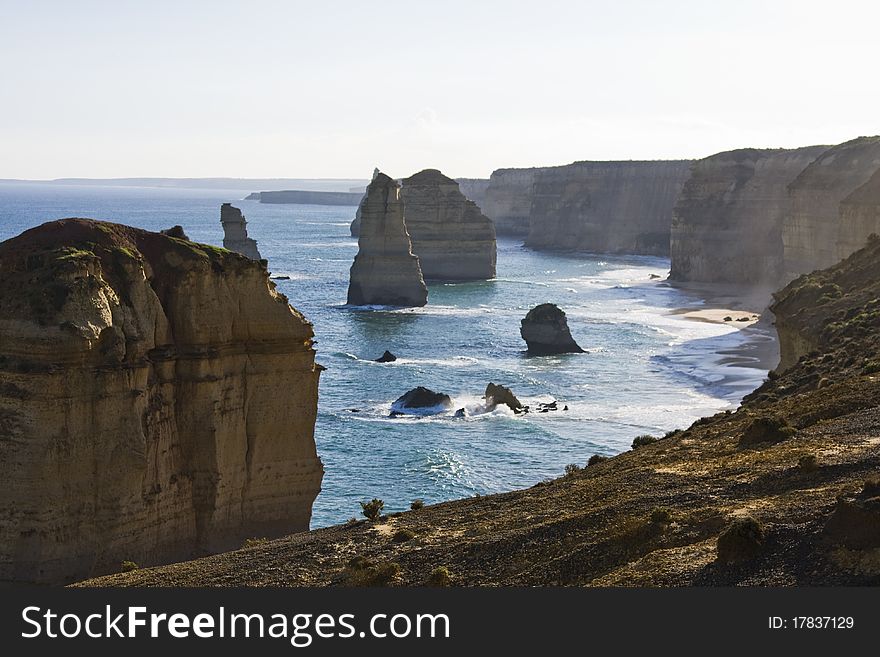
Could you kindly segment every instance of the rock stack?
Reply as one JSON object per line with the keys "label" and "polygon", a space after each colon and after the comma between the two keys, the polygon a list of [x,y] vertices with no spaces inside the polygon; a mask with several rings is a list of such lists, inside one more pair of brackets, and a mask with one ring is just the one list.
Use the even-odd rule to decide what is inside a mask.
{"label": "rock stack", "polygon": [[323,472],[313,438],[320,366],[315,365],[311,324],[274,290],[264,266],[240,255],[176,238],[106,222],[67,218],[34,228],[0,245],[0,472],[0,580],[60,583],[118,570],[121,560],[149,566],[239,547],[247,537],[271,537],[309,529],[312,503],[319,491]]}
{"label": "rock stack", "polygon": [[413,254],[411,242],[404,217],[404,204],[398,184],[385,174],[378,173],[368,187],[361,211],[361,228],[359,236],[359,250],[351,267],[348,294],[348,305],[424,306],[427,302],[427,292],[418,257]]}
{"label": "rock stack", "polygon": [[521,336],[526,341],[529,354],[536,355],[549,355],[567,353],[583,353],[584,351],[574,340],[569,329],[565,312],[554,304],[547,303],[537,306],[530,310],[521,322]]}
{"label": "rock stack", "polygon": [[496,270],[496,242],[494,225],[491,220],[482,214],[476,204],[461,193],[457,182],[434,169],[426,169],[403,180],[402,192],[405,206],[406,225],[412,239],[413,252],[418,256],[424,278],[428,280],[483,280],[494,278]]}
{"label": "rock stack", "polygon": [[253,260],[260,260],[261,256],[257,248],[257,242],[253,239],[248,237],[246,227],[247,223],[240,209],[233,207],[229,202],[221,205],[221,215],[220,220],[224,230],[223,246],[227,249],[239,253]]}
{"label": "rock stack", "polygon": [[[362,209],[367,197],[367,192],[365,191],[357,208],[355,217],[350,226],[350,232],[352,237],[357,237],[359,236],[361,221]],[[375,167],[371,178],[371,182],[376,179],[376,178],[380,172],[378,168]]]}

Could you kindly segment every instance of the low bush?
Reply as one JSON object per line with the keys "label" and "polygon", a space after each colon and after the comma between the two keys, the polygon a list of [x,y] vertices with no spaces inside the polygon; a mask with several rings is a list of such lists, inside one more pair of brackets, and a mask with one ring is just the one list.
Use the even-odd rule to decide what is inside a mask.
{"label": "low bush", "polygon": [[121,561],[121,571],[122,573],[138,570],[139,568],[138,564],[133,561],[127,560]]}
{"label": "low bush", "polygon": [[632,445],[632,449],[637,449],[641,447],[655,443],[659,440],[657,437],[648,434],[638,436],[633,440]]}
{"label": "low bush", "polygon": [[429,577],[426,583],[428,586],[435,587],[447,587],[451,585],[452,581],[449,569],[445,566],[439,566],[434,568]]}
{"label": "low bush", "polygon": [[608,457],[597,454],[593,454],[589,459],[586,466],[592,466],[602,462],[608,460]]}
{"label": "low bush", "polygon": [[381,515],[381,513],[384,508],[384,501],[378,498],[374,498],[368,502],[362,502],[360,503],[363,515],[369,520],[374,521],[378,519]]}
{"label": "low bush", "polygon": [[719,536],[717,543],[717,559],[723,563],[733,563],[750,559],[759,554],[763,546],[765,538],[765,531],[761,523],[751,517],[736,518]]}
{"label": "low bush", "polygon": [[410,507],[411,510],[418,510],[422,509],[425,505],[424,500],[420,499],[416,499],[411,502]]}
{"label": "low bush", "polygon": [[400,529],[394,533],[392,537],[392,542],[396,543],[400,543],[408,541],[414,538],[415,534],[411,531],[407,529]]}

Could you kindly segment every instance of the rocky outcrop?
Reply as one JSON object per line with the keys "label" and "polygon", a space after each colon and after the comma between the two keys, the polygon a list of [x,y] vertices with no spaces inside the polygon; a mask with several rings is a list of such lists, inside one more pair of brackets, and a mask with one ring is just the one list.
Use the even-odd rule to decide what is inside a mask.
{"label": "rocky outcrop", "polygon": [[[355,216],[350,226],[350,233],[352,237],[357,237],[359,236],[361,220],[362,210],[367,197],[367,193],[365,189],[359,201]],[[380,172],[378,168],[374,168],[371,179],[371,183],[376,178]]]}
{"label": "rocky outcrop", "polygon": [[487,386],[484,395],[486,402],[487,409],[491,410],[500,405],[505,405],[511,410],[516,413],[525,412],[527,409],[510,389],[505,386],[496,384],[490,382]]}
{"label": "rocky outcrop", "polygon": [[426,169],[403,180],[402,187],[406,225],[411,237],[413,251],[418,257],[425,280],[482,280],[494,278],[496,269],[496,248],[495,231],[492,221],[482,214],[477,206],[460,192],[458,184],[435,169]]}
{"label": "rocky outcrop", "polygon": [[440,413],[451,408],[453,404],[448,394],[436,392],[424,387],[420,386],[407,392],[392,403],[392,415],[402,415],[409,414],[428,415]]}
{"label": "rocky outcrop", "polygon": [[223,244],[226,249],[234,251],[254,260],[260,260],[261,256],[257,248],[257,242],[253,239],[248,237],[246,227],[247,223],[240,209],[233,207],[229,202],[221,205],[221,215],[220,219],[224,232]]}
{"label": "rocky outcrop", "polygon": [[383,363],[396,362],[397,358],[394,354],[387,350],[379,357],[374,362]]}
{"label": "rocky outcrop", "polygon": [[565,312],[554,304],[545,303],[530,310],[521,322],[521,336],[527,344],[528,352],[533,355],[549,355],[567,353],[581,353],[585,351],[573,340],[568,326]]}
{"label": "rocky outcrop", "polygon": [[[782,236],[784,246],[783,279],[788,281],[804,273],[829,266],[838,261],[841,251],[839,245],[839,230],[842,207],[841,202],[870,180],[880,167],[880,137],[862,137],[827,149],[790,184],[791,208],[783,223]],[[845,244],[859,241],[853,230],[856,224],[851,222],[845,234]]]}
{"label": "rocky outcrop", "polygon": [[578,162],[570,165],[537,170],[534,179],[526,245],[536,249],[575,250],[599,253],[617,253],[665,256],[669,254],[670,232],[674,205],[689,173],[691,160],[664,161]]}
{"label": "rocky outcrop", "polygon": [[311,324],[276,293],[263,264],[222,249],[105,222],[67,219],[42,225],[0,245],[0,476],[0,580],[62,582],[117,570],[122,559],[148,566],[238,547],[246,537],[274,536],[308,529],[313,501],[319,491],[323,472],[313,438],[320,366],[315,366]]}
{"label": "rocky outcrop", "polygon": [[858,188],[843,200],[840,205],[840,214],[837,243],[837,257],[842,259],[865,245],[866,237],[875,234],[880,234],[880,167],[864,185]]}
{"label": "rocky outcrop", "polygon": [[347,303],[352,305],[424,306],[427,302],[427,290],[417,257],[413,254],[410,237],[404,218],[404,205],[398,184],[386,175],[379,173],[369,186],[362,208],[358,253],[351,268]]}
{"label": "rocky outcrop", "polygon": [[671,235],[671,279],[677,281],[776,286],[780,280],[783,256],[782,229],[784,219],[790,208],[788,186],[828,146],[815,146],[790,150],[780,149],[743,149],[716,154],[695,163],[677,201],[673,215]]}
{"label": "rocky outcrop", "polygon": [[485,214],[494,222],[497,235],[502,236],[525,238],[529,233],[529,220],[531,212],[534,182],[541,168],[530,168],[528,169],[498,169],[491,174],[490,181],[486,191],[484,204],[480,206]]}

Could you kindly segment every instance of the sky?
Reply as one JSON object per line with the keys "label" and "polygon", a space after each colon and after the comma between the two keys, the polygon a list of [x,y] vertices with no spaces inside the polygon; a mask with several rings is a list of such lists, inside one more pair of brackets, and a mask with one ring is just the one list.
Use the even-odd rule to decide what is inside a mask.
{"label": "sky", "polygon": [[495,168],[554,165],[580,160],[697,158],[738,147],[788,147],[837,142],[880,132],[880,85],[877,81],[879,1],[692,0],[372,1],[97,1],[0,0],[0,178],[46,179],[60,177],[369,177],[375,165],[398,178],[432,166],[456,177],[487,177]]}

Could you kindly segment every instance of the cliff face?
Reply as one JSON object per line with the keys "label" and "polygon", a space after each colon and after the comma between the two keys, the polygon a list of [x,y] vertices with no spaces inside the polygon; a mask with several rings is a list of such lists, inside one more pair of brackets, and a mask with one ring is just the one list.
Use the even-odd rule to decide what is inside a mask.
{"label": "cliff face", "polygon": [[866,183],[858,188],[841,202],[837,244],[837,257],[841,259],[864,246],[866,238],[872,234],[880,234],[880,168]]}
{"label": "cliff face", "polygon": [[[839,259],[838,236],[842,201],[867,182],[880,167],[880,137],[863,137],[830,148],[809,165],[790,185],[791,210],[785,218],[782,230],[784,249],[783,275],[786,282],[801,274],[832,265]],[[846,243],[852,243],[856,238],[851,229],[846,232]]]}
{"label": "cliff face", "polygon": [[225,202],[221,207],[221,224],[224,230],[224,248],[234,251],[254,260],[260,260],[261,256],[258,250],[256,241],[248,237],[246,227],[247,223],[240,209],[234,207]]}
{"label": "cliff face", "polygon": [[496,257],[495,230],[492,221],[480,213],[480,209],[460,192],[458,183],[436,170],[428,169],[404,179],[402,189],[406,226],[411,238],[413,251],[418,257],[422,273],[426,280],[484,280],[495,277]]}
{"label": "cliff face", "polygon": [[458,183],[460,192],[469,200],[474,202],[480,210],[485,214],[484,207],[486,203],[486,196],[489,185],[489,179],[479,179],[457,178],[454,180]]}
{"label": "cliff face", "polygon": [[348,305],[361,305],[424,306],[427,302],[427,290],[417,256],[413,255],[411,241],[404,218],[404,205],[398,184],[387,175],[379,173],[368,187],[366,197],[361,206],[361,221],[359,237],[359,250],[351,267],[348,294]]}
{"label": "cliff face", "polygon": [[535,173],[529,217],[529,231],[525,241],[526,246],[538,249],[580,250],[601,253],[622,253],[652,255],[668,255],[673,206],[689,172],[691,161],[659,161],[655,162],[580,162],[565,166],[542,169]]}
{"label": "cliff face", "polygon": [[740,284],[749,285],[776,285],[780,281],[783,256],[782,224],[790,207],[788,185],[828,146],[815,146],[791,150],[743,149],[716,154],[695,163],[677,201],[673,215],[671,235],[671,279],[678,281]]}
{"label": "cliff face", "polygon": [[529,219],[532,205],[533,187],[536,177],[541,169],[534,168],[530,169],[500,169],[492,172],[486,192],[484,204],[480,206],[484,213],[494,222],[497,236],[526,237],[529,233]]}
{"label": "cliff face", "polygon": [[149,565],[237,547],[249,536],[274,536],[308,529],[312,502],[319,491],[323,470],[314,443],[319,367],[315,366],[311,325],[275,291],[263,266],[236,253],[110,223],[68,219],[40,226],[0,245],[0,470],[5,484],[0,491],[0,580],[60,582],[118,569],[122,559]]}

